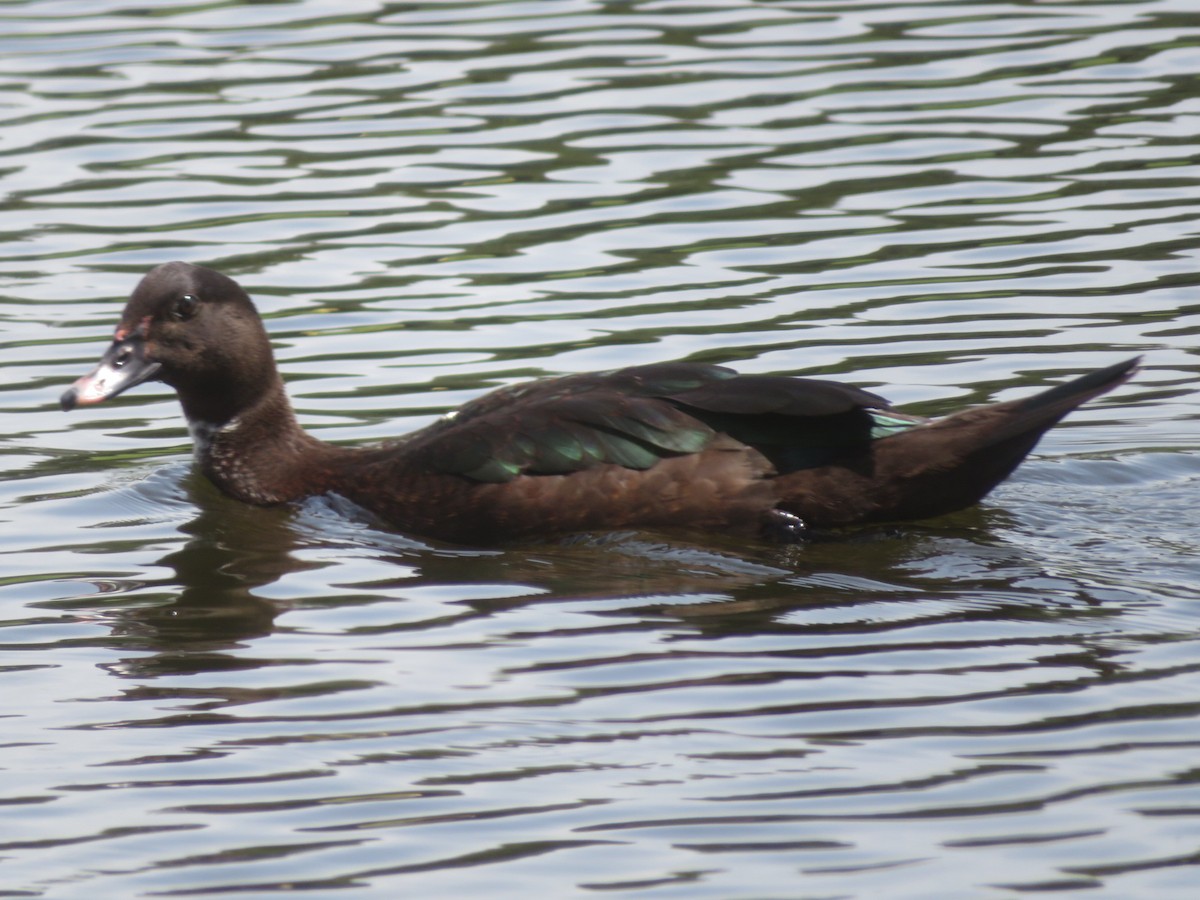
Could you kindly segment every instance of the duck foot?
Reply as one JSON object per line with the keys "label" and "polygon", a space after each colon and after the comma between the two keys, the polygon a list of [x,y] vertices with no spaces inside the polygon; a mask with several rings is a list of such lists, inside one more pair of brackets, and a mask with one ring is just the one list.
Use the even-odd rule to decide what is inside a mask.
{"label": "duck foot", "polygon": [[810,538],[806,524],[802,519],[795,515],[779,509],[771,509],[764,518],[763,533],[765,538],[776,543],[791,544],[803,542]]}

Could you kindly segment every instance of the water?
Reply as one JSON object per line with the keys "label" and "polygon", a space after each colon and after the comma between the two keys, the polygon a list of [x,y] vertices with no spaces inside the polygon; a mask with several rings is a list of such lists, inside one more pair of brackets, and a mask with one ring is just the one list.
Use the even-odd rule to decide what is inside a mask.
{"label": "water", "polygon": [[[239,4],[39,1],[0,7],[0,333],[4,424],[0,436],[0,897],[266,896],[292,889],[318,896],[989,897],[1078,890],[1111,897],[1194,896],[1199,857],[1200,635],[1200,427],[1195,409],[1200,101],[1195,79],[1200,22],[1191,0],[1097,3],[515,2],[388,5],[359,0]],[[179,407],[162,387],[144,386],[107,405],[62,414],[56,397],[100,355],[126,294],[147,268],[174,257],[217,267],[242,281],[261,305],[303,423],[330,441],[373,441],[415,428],[485,389],[533,376],[682,358],[733,363],[746,371],[838,376],[926,414],[1019,395],[1135,353],[1147,361],[1136,381],[1075,415],[980,509],[791,549],[707,536],[626,533],[492,550],[436,546],[385,530],[328,500],[268,511],[233,504],[192,473]]]}

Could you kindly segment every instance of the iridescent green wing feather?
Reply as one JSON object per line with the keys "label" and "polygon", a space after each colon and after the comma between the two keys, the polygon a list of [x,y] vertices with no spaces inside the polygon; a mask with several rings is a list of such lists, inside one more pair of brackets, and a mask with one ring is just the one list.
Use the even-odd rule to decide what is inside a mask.
{"label": "iridescent green wing feather", "polygon": [[459,412],[434,426],[417,439],[423,457],[435,470],[486,482],[506,482],[522,474],[544,475],[567,474],[606,463],[643,471],[665,457],[702,451],[716,435],[712,428],[661,397],[665,391],[691,389],[711,381],[735,377],[733,371],[705,365],[665,364],[598,374],[568,376],[502,389],[464,406]]}
{"label": "iridescent green wing feather", "polygon": [[727,368],[702,364],[668,363],[595,374],[568,376],[502,389],[471,403],[416,438],[421,454],[435,470],[486,482],[506,482],[522,474],[559,476],[605,464],[643,471],[664,458],[703,451],[722,432],[762,453],[782,472],[819,465],[866,447],[873,440],[920,421],[891,412],[882,398],[856,388],[831,382],[775,376],[739,375]]}

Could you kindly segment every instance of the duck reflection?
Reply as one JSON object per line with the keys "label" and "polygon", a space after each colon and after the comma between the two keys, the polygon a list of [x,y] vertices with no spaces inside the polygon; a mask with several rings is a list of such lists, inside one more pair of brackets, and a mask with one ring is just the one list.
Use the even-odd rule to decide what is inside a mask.
{"label": "duck reflection", "polygon": [[218,655],[245,642],[271,633],[280,608],[254,591],[303,565],[290,554],[296,541],[287,510],[257,510],[250,516],[242,505],[228,501],[193,475],[184,483],[188,498],[200,512],[179,530],[189,536],[184,544],[161,558],[158,565],[171,570],[173,575],[145,584],[144,599],[164,595],[165,602],[123,608],[114,633],[126,639],[134,638],[138,646],[159,651],[153,657],[124,659],[117,667],[122,675],[163,675],[257,665],[254,661]]}
{"label": "duck reflection", "polygon": [[[744,586],[775,581],[791,572],[767,561],[644,535],[623,534],[583,537],[556,543],[533,544],[501,550],[479,550],[425,544],[380,528],[366,513],[335,500],[318,501],[301,507],[258,508],[236,502],[217,492],[205,479],[192,474],[181,485],[199,514],[179,528],[189,539],[159,560],[172,574],[139,590],[143,600],[167,594],[168,602],[123,608],[114,633],[160,652],[155,658],[122,661],[123,674],[135,667],[140,674],[178,672],[256,665],[251,659],[215,656],[275,631],[277,618],[293,601],[272,599],[267,587],[298,574],[338,564],[339,552],[385,563],[396,578],[369,585],[373,599],[419,587],[486,584],[512,587],[511,596],[456,602],[464,615],[489,615],[507,607],[558,599],[623,598],[635,603],[648,597],[702,594],[716,599]],[[362,593],[351,586],[340,599],[326,576],[318,576],[312,602],[324,606],[361,601]]]}
{"label": "duck reflection", "polygon": [[[1011,545],[989,538],[993,526],[1003,531],[1002,512],[973,509],[936,524],[831,535],[816,543],[782,547],[730,538],[625,532],[487,550],[431,545],[383,529],[363,511],[334,500],[315,501],[300,507],[257,508],[228,499],[199,476],[190,475],[183,485],[198,514],[179,529],[190,538],[159,561],[173,573],[143,594],[152,596],[155,586],[168,593],[168,602],[123,609],[115,632],[157,652],[149,657],[121,661],[121,675],[178,674],[273,664],[243,652],[246,642],[274,633],[277,617],[295,603],[328,608],[374,602],[400,602],[417,588],[462,595],[439,605],[436,622],[426,623],[399,616],[395,622],[353,626],[356,631],[382,635],[488,616],[532,604],[591,602],[597,630],[658,628],[713,636],[795,628],[870,631],[895,625],[848,611],[844,618],[787,622],[790,613],[942,597],[948,615],[961,615],[968,603],[959,603],[966,580],[984,592],[1029,566]],[[363,568],[383,577],[360,578]]]}

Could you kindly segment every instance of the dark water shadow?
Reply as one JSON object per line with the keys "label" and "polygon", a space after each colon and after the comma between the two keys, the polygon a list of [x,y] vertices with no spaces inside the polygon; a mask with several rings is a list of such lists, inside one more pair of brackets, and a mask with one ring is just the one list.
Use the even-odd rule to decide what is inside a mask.
{"label": "dark water shadow", "polygon": [[[348,628],[355,633],[384,635],[446,626],[532,604],[587,603],[596,631],[657,630],[715,637],[752,633],[868,634],[924,623],[966,618],[1036,618],[1105,614],[1101,599],[1052,574],[1002,537],[1013,521],[1003,509],[976,508],[936,521],[820,535],[813,543],[783,546],[713,535],[622,532],[491,549],[430,545],[384,529],[363,511],[334,499],[319,499],[297,507],[258,509],[228,499],[193,472],[178,487],[198,513],[179,528],[189,538],[158,561],[173,574],[145,587],[148,594],[165,601],[109,610],[120,646],[154,651],[150,656],[124,659],[108,668],[116,674],[141,677],[266,666],[279,661],[245,653],[246,643],[271,634],[290,601],[271,598],[269,588],[284,578],[311,571],[313,590],[304,605],[334,607],[367,601],[404,602],[405,593],[421,587],[462,589],[462,598],[439,604],[438,618]],[[396,570],[397,576],[347,584],[340,571],[334,584],[320,570],[356,556]],[[912,607],[908,613],[878,613],[896,602]],[[495,586],[481,598],[476,586]],[[828,610],[855,610],[835,617]]]}

